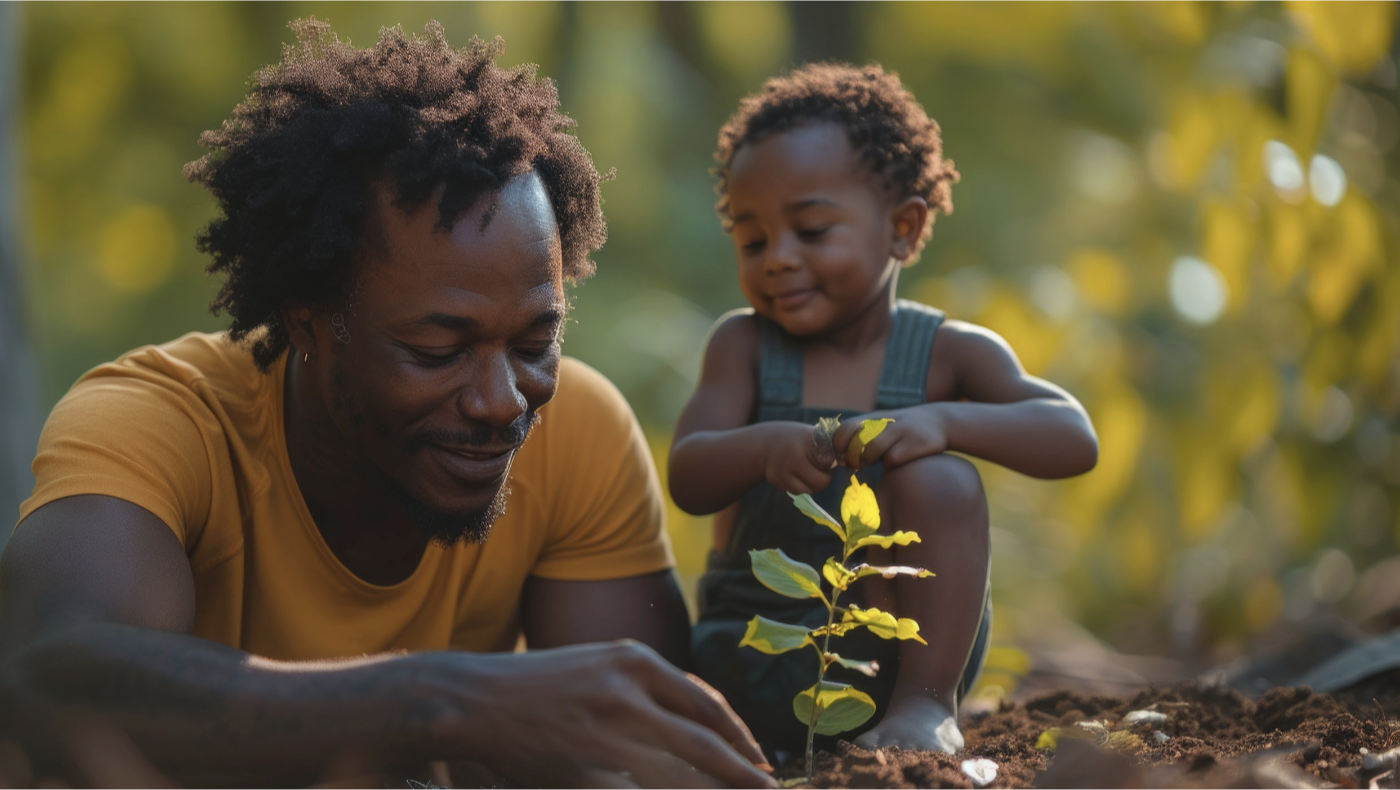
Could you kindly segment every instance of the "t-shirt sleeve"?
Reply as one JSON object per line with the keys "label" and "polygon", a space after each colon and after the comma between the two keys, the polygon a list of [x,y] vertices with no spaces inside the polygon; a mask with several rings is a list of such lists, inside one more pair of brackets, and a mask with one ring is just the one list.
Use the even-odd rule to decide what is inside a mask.
{"label": "t-shirt sleeve", "polygon": [[196,541],[209,513],[212,475],[208,448],[199,424],[208,418],[202,403],[190,392],[146,370],[112,366],[101,367],[81,379],[53,410],[42,431],[33,467],[36,484],[32,494],[20,507],[20,521],[45,504],[74,495],[105,495],[128,501],[151,512],[167,524],[188,550]]}
{"label": "t-shirt sleeve", "polygon": [[531,574],[546,578],[585,581],[624,578],[664,570],[675,565],[665,527],[665,505],[650,450],[635,415],[621,393],[602,374],[576,360],[566,359],[561,369],[559,394],[541,413],[542,421],[553,421],[547,450],[548,484],[556,490],[550,493],[550,528],[546,542]]}

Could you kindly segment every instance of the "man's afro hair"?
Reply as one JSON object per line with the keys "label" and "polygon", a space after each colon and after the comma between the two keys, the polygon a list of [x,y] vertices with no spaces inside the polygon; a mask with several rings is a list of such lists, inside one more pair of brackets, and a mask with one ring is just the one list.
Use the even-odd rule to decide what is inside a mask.
{"label": "man's afro hair", "polygon": [[249,93],[219,129],[205,132],[198,139],[211,153],[185,166],[185,177],[209,188],[223,213],[197,238],[199,249],[213,256],[208,272],[228,275],[210,308],[232,316],[231,338],[240,342],[263,326],[252,347],[255,363],[266,372],[291,343],[279,311],[292,306],[336,306],[349,297],[354,266],[373,218],[375,185],[389,184],[399,208],[412,209],[441,192],[438,226],[445,229],[479,198],[500,188],[513,177],[536,170],[548,192],[560,232],[564,277],[573,283],[593,273],[590,255],[607,240],[599,187],[602,180],[586,150],[569,131],[574,122],[560,111],[556,86],[527,65],[504,70],[493,61],[504,51],[504,42],[472,39],[468,48],[453,50],[438,23],[430,21],[422,35],[408,36],[398,27],[381,29],[377,44],[362,50],[340,41],[327,23],[308,18],[290,23],[297,43],[284,46],[280,62],[255,73]]}
{"label": "man's afro hair", "polygon": [[729,169],[739,148],[774,134],[817,123],[834,122],[845,129],[853,149],[896,199],[918,196],[924,198],[931,209],[919,240],[920,249],[930,236],[935,212],[952,213],[951,185],[960,179],[952,160],[943,159],[940,129],[896,75],[874,64],[860,67],[842,63],[817,63],[804,66],[787,75],[768,79],[760,92],[743,98],[737,111],[721,129],[715,154],[718,198],[716,209],[728,230],[730,223],[728,192]]}

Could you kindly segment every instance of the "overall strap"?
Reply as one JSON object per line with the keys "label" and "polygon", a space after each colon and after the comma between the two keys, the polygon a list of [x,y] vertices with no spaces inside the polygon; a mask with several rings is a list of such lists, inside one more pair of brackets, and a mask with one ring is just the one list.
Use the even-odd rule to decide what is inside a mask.
{"label": "overall strap", "polygon": [[803,359],[801,347],[775,323],[760,316],[754,316],[759,323],[761,346],[759,377],[759,420],[793,419],[793,413],[800,408],[803,394]]}
{"label": "overall strap", "polygon": [[893,325],[888,343],[876,400],[876,408],[880,410],[902,408],[926,403],[926,383],[933,340],[945,316],[944,312],[919,303],[901,299],[897,301]]}

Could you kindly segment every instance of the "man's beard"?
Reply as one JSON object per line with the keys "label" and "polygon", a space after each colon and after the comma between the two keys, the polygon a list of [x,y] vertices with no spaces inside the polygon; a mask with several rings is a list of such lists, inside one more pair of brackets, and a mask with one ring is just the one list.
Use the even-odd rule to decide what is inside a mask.
{"label": "man's beard", "polygon": [[[462,541],[477,544],[485,543],[494,523],[505,514],[510,488],[504,481],[486,507],[466,511],[452,512],[437,510],[415,496],[395,481],[390,480],[391,487],[411,521],[434,543],[446,549]],[[409,440],[408,449],[411,455],[431,445],[444,445],[457,447],[478,446],[523,445],[539,420],[537,411],[529,410],[503,429],[482,427],[469,431],[428,430],[415,435]]]}
{"label": "man's beard", "polygon": [[444,549],[449,548],[462,541],[479,545],[486,541],[495,522],[505,514],[510,491],[509,486],[503,483],[497,490],[492,500],[486,507],[462,512],[449,512],[437,510],[416,497],[395,481],[389,479],[390,486],[404,511],[417,528],[433,543]]}
{"label": "man's beard", "polygon": [[[505,482],[498,488],[489,504],[482,508],[454,512],[438,510],[428,504],[381,468],[383,479],[411,521],[432,542],[446,549],[462,541],[478,544],[485,543],[494,523],[505,514],[510,488]],[[522,445],[539,421],[537,412],[531,409],[500,430],[484,425],[468,431],[426,430],[411,436],[406,443],[406,455],[411,456],[435,444],[459,447],[480,446]],[[335,352],[333,375],[334,406],[359,428],[368,428],[387,438],[391,433],[384,425],[373,420],[359,405],[347,388],[339,354]]]}

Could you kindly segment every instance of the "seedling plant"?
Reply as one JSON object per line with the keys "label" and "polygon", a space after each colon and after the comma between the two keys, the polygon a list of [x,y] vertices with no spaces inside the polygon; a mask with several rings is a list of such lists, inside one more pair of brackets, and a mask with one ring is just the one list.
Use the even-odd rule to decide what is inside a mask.
{"label": "seedling plant", "polygon": [[[805,774],[811,777],[814,735],[833,735],[859,727],[874,715],[876,707],[872,697],[848,684],[826,680],[827,672],[836,665],[873,677],[879,670],[878,662],[844,657],[832,651],[830,641],[862,626],[883,639],[912,639],[924,644],[917,622],[875,609],[839,604],[840,596],[858,579],[878,575],[890,580],[898,576],[927,577],[935,575],[925,569],[903,566],[846,565],[854,553],[871,546],[904,546],[921,541],[917,533],[901,531],[879,535],[881,520],[877,501],[873,490],[853,477],[842,499],[840,522],[816,504],[809,494],[789,495],[798,509],[814,521],[831,529],[842,542],[841,555],[827,558],[820,572],[777,549],[750,550],[752,572],[764,586],[783,596],[798,599],[817,599],[827,608],[827,624],[811,629],[758,616],[750,620],[740,644],[774,655],[810,647],[818,654],[816,684],[795,696],[792,708],[797,719],[806,725]],[[866,444],[880,434],[892,419],[864,420],[857,436],[853,438],[846,457],[857,456]],[[839,418],[822,420],[813,431],[820,447],[823,439],[828,449]]]}

